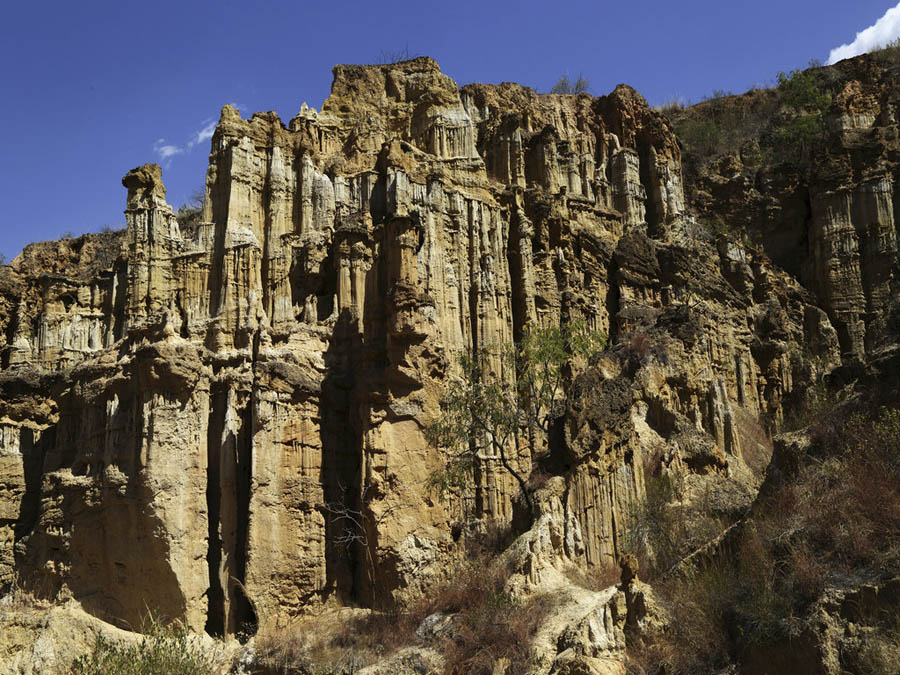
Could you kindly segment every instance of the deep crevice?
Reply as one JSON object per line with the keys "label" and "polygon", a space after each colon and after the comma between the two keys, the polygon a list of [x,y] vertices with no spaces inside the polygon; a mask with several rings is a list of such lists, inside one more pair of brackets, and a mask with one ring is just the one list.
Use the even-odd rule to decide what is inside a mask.
{"label": "deep crevice", "polygon": [[207,434],[207,479],[206,496],[208,516],[208,545],[207,560],[209,579],[209,587],[207,593],[208,608],[205,632],[216,637],[224,637],[226,625],[224,590],[221,585],[220,572],[222,560],[222,542],[219,528],[221,517],[221,454],[222,416],[217,414],[221,409],[225,399],[224,392],[218,392],[210,395],[210,407]]}
{"label": "deep crevice", "polygon": [[52,447],[55,443],[56,427],[54,426],[43,431],[37,441],[34,437],[34,431],[26,427],[22,428],[20,438],[20,448],[23,459],[23,466],[25,481],[25,492],[21,501],[19,511],[14,530],[14,539],[16,547],[16,557],[18,557],[18,543],[32,532],[40,514],[41,490],[42,485],[44,458],[48,447]]}
{"label": "deep crevice", "polygon": [[530,237],[522,235],[518,215],[510,225],[510,237],[507,243],[507,258],[510,274],[512,302],[513,339],[517,342],[521,341],[527,319],[528,300],[524,280],[525,271],[523,265],[522,247],[531,245]]}
{"label": "deep crevice", "polygon": [[[335,595],[342,601],[353,599],[359,601],[371,600],[373,580],[368,579],[367,566],[359,564],[361,548],[355,545],[353,539],[364,534],[346,530],[352,524],[333,511],[343,509],[361,514],[360,500],[362,476],[362,438],[351,412],[356,380],[356,373],[360,364],[354,363],[363,351],[356,318],[347,310],[343,310],[334,328],[329,347],[324,354],[327,372],[322,384],[319,405],[322,436],[322,460],[320,480],[323,490],[325,509],[326,581],[322,596]],[[340,476],[352,476],[352,484],[343,484]]]}
{"label": "deep crevice", "polygon": [[236,444],[236,463],[235,472],[236,494],[235,571],[235,580],[232,585],[238,639],[245,640],[254,635],[258,628],[258,617],[251,601],[244,590],[243,584],[246,580],[247,555],[250,518],[250,506],[252,475],[252,418],[253,406],[251,398],[241,413],[241,425]]}
{"label": "deep crevice", "polygon": [[645,205],[645,220],[647,224],[647,233],[652,238],[661,238],[664,234],[661,224],[661,219],[657,209],[657,200],[655,195],[654,182],[651,178],[651,169],[650,165],[651,157],[649,149],[642,139],[638,139],[639,175],[640,182],[644,189],[646,197],[644,201]]}
{"label": "deep crevice", "polygon": [[617,276],[618,268],[614,261],[614,254],[607,267],[607,289],[605,302],[609,323],[607,344],[611,345],[614,344],[618,334],[617,315],[620,309],[620,294]]}

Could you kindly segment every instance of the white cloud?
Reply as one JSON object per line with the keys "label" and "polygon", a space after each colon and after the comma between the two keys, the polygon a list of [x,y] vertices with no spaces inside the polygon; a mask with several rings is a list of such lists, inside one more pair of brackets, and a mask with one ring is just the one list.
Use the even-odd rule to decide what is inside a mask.
{"label": "white cloud", "polygon": [[176,155],[184,153],[184,149],[178,146],[166,143],[165,138],[160,138],[155,142],[153,147],[154,151],[158,156],[161,161],[165,161]]}
{"label": "white cloud", "polygon": [[153,150],[158,157],[160,162],[164,162],[167,168],[171,163],[171,159],[175,156],[188,153],[197,145],[207,141],[213,137],[217,122],[214,118],[208,118],[201,123],[203,127],[192,133],[187,141],[184,145],[177,145],[167,142],[165,138],[160,138],[156,140],[153,146]]}
{"label": "white cloud", "polygon": [[153,145],[153,150],[159,158],[159,162],[164,162],[167,168],[172,162],[172,158],[176,155],[183,155],[192,151],[195,145],[209,141],[213,136],[216,130],[217,120],[212,117],[208,117],[199,124],[203,125],[198,130],[191,134],[187,141],[182,145],[177,145],[167,142],[165,138],[158,138]]}
{"label": "white cloud", "polygon": [[838,61],[872,51],[900,37],[900,2],[894,7],[887,10],[883,16],[871,26],[857,33],[854,41],[831,50],[827,62],[828,66]]}
{"label": "white cloud", "polygon": [[207,141],[212,138],[214,132],[216,127],[216,122],[214,119],[204,121],[204,126],[193,134],[187,145],[189,150],[198,144]]}

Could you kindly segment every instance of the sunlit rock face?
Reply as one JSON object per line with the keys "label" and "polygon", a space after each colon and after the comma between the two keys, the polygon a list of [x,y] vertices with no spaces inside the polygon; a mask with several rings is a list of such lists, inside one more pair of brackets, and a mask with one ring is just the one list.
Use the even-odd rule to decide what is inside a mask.
{"label": "sunlit rock face", "polygon": [[[321,112],[305,107],[286,125],[271,111],[245,119],[226,105],[212,140],[201,224],[182,230],[166,199],[159,166],[145,165],[126,173],[126,231],[33,245],[0,273],[0,585],[17,581],[41,594],[74,597],[98,617],[136,627],[148,609],[218,635],[251,630],[260,620],[312,611],[323,603],[373,602],[415,591],[463,549],[467,522],[524,522],[517,486],[492,455],[481,457],[472,489],[440,501],[428,486],[443,457],[423,437],[460,352],[489,350],[520,338],[526,326],[579,320],[609,336],[610,348],[589,363],[576,364],[557,425],[548,442],[510,448],[522,474],[551,473],[562,488],[539,506],[563,529],[548,545],[553,556],[588,565],[610,564],[621,551],[632,507],[643,498],[645,464],[662,461],[678,470],[737,477],[745,474],[742,419],[760,417],[775,430],[791,397],[840,359],[839,335],[810,292],[754,250],[694,238],[686,216],[680,150],[668,121],[624,84],[605,97],[540,95],[516,84],[458,86],[428,57],[386,66],[339,66]],[[837,243],[857,213],[882,213],[891,203],[890,185],[876,184],[824,198],[813,212],[814,261]],[[876,271],[863,284],[831,303],[853,313],[861,300],[889,292]],[[856,273],[816,263],[822,285]],[[492,374],[513,386],[516,375],[497,359]]]}

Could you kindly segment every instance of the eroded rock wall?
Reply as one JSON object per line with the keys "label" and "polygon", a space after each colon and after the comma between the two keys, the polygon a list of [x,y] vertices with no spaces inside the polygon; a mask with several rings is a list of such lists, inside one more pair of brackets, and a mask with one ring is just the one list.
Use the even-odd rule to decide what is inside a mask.
{"label": "eroded rock wall", "polygon": [[802,74],[817,94],[831,101],[821,112],[824,129],[813,138],[808,156],[778,146],[777,133],[770,127],[785,119],[784,91],[789,85],[708,102],[682,112],[682,124],[715,124],[720,120],[730,120],[740,136],[723,152],[704,152],[691,146],[691,137],[687,137],[688,200],[704,221],[715,221],[734,237],[746,236],[778,266],[790,272],[810,290],[837,330],[843,357],[865,360],[896,344],[898,331],[898,243],[895,184],[900,177],[900,165],[897,160],[898,108],[897,67],[891,60],[876,52]]}
{"label": "eroded rock wall", "polygon": [[[286,126],[270,111],[246,120],[226,105],[212,140],[202,224],[182,231],[166,201],[159,168],[148,164],[125,175],[127,230],[122,234],[30,247],[0,274],[0,320],[5,348],[0,390],[0,583],[18,582],[44,594],[74,596],[96,615],[135,627],[148,609],[216,634],[251,631],[259,620],[308,611],[325,602],[374,602],[418,588],[462,548],[461,524],[473,519],[522,520],[516,485],[494,457],[482,458],[473,488],[442,503],[428,488],[428,478],[443,462],[424,434],[460,352],[489,349],[519,338],[528,323],[553,324],[578,318],[610,337],[611,349],[574,374],[566,415],[534,457],[524,442],[510,451],[524,475],[537,468],[560,476],[564,489],[553,506],[565,513],[569,560],[606,565],[620,552],[632,505],[643,499],[645,463],[652,460],[700,472],[741,472],[741,414],[778,428],[786,402],[840,357],[835,329],[807,291],[758,253],[740,246],[687,245],[680,150],[670,125],[625,85],[604,97],[539,95],[515,84],[456,86],[430,58],[386,66],[337,66],[331,95],[318,112],[305,106]],[[886,193],[873,191],[852,208],[877,213]],[[515,376],[497,359],[492,374],[513,386]]]}

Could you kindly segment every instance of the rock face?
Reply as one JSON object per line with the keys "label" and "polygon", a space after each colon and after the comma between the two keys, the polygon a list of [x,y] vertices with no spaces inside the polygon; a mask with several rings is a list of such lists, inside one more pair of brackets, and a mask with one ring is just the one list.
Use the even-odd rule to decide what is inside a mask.
{"label": "rock face", "polygon": [[[605,97],[539,95],[519,85],[469,85],[461,89],[427,57],[388,66],[336,66],[331,94],[319,111],[305,107],[285,126],[272,111],[245,119],[226,105],[212,140],[202,224],[182,231],[166,198],[159,167],[147,164],[125,174],[127,231],[30,246],[0,274],[0,584],[18,583],[41,594],[73,597],[97,617],[137,627],[147,609],[217,635],[251,631],[261,620],[309,611],[326,602],[370,604],[417,589],[461,549],[460,524],[475,518],[508,523],[522,517],[516,485],[493,456],[481,459],[474,488],[441,503],[426,485],[443,458],[423,437],[458,354],[518,340],[526,326],[579,319],[610,337],[611,347],[575,374],[557,432],[536,456],[523,446],[513,451],[522,473],[550,472],[559,488],[540,507],[564,525],[534,539],[532,573],[561,562],[608,566],[622,550],[632,505],[643,499],[647,464],[724,477],[749,477],[745,454],[758,452],[748,419],[779,429],[787,406],[846,353],[860,353],[891,285],[882,262],[897,255],[891,181],[868,179],[846,189],[823,192],[812,211],[810,246],[815,283],[806,288],[757,249],[723,241],[716,245],[689,237],[679,145],[667,120],[624,84]],[[879,246],[838,266],[829,252],[861,232]],[[515,382],[498,360],[493,376]]]}
{"label": "rock face", "polygon": [[[805,164],[784,152],[760,153],[760,128],[752,126],[724,153],[701,159],[688,153],[688,199],[701,216],[715,218],[752,238],[773,262],[790,272],[810,290],[835,327],[844,357],[869,358],[897,342],[897,260],[898,244],[895,185],[899,178],[897,108],[900,103],[896,67],[877,54],[843,61],[832,67],[807,73],[821,90],[833,90],[831,105],[824,112],[825,134],[815,141],[815,150]],[[764,90],[703,104],[685,112],[687,122],[719,116],[725,119],[752,119],[758,114],[777,118],[777,111],[770,108],[780,91]]]}

